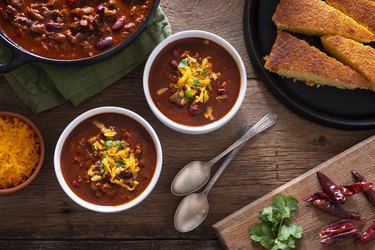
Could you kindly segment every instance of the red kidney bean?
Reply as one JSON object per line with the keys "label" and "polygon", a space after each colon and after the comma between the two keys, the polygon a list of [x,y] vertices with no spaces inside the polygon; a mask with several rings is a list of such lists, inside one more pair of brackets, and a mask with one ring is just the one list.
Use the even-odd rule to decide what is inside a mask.
{"label": "red kidney bean", "polygon": [[224,95],[226,93],[227,89],[227,83],[224,81],[219,87],[217,91],[218,95]]}
{"label": "red kidney bean", "polygon": [[226,91],[226,89],[224,88],[219,88],[217,91],[218,95],[224,95]]}
{"label": "red kidney bean", "polygon": [[4,20],[8,20],[8,14],[1,6],[0,9],[0,13],[3,19]]}
{"label": "red kidney bean", "polygon": [[198,114],[202,113],[202,109],[196,104],[192,105],[190,105],[189,108],[189,113],[194,115],[198,115]]}
{"label": "red kidney bean", "polygon": [[66,0],[67,4],[71,6],[72,5],[73,5],[77,4],[78,0]]}
{"label": "red kidney bean", "polygon": [[46,29],[49,31],[57,30],[62,28],[64,24],[65,23],[58,23],[52,22],[48,22],[46,25]]}
{"label": "red kidney bean", "polygon": [[106,8],[102,5],[101,4],[97,5],[94,9],[95,12],[99,14],[100,14],[104,13],[105,9]]}
{"label": "red kidney bean", "polygon": [[111,174],[107,173],[106,172],[104,179],[106,182],[110,182],[111,178]]}
{"label": "red kidney bean", "polygon": [[77,187],[81,186],[80,185],[79,181],[78,181],[74,179],[72,179],[72,186]]}
{"label": "red kidney bean", "polygon": [[170,63],[170,67],[173,69],[177,70],[179,64],[177,60],[172,60]]}
{"label": "red kidney bean", "polygon": [[114,41],[112,37],[110,36],[108,36],[97,43],[96,46],[97,49],[102,50],[106,49],[110,47],[114,44]]}
{"label": "red kidney bean", "polygon": [[112,28],[113,31],[117,31],[121,29],[125,24],[126,20],[126,17],[124,16],[120,16],[122,17],[119,17],[113,25]]}
{"label": "red kidney bean", "polygon": [[176,49],[173,49],[172,54],[174,57],[180,59],[181,58],[181,54],[178,48],[174,48]]}

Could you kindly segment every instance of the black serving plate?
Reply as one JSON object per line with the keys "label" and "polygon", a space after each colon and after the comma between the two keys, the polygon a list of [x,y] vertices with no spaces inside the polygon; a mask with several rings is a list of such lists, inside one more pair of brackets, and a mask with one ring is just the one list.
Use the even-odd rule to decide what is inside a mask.
{"label": "black serving plate", "polygon": [[[277,35],[277,30],[271,19],[274,12],[279,1],[275,0],[247,0],[245,5],[244,16],[244,31],[246,44],[250,58],[255,69],[271,92],[283,103],[288,107],[305,118],[318,123],[332,127],[343,129],[366,129],[375,128],[375,93],[371,91],[361,90],[343,90],[332,87],[327,87],[323,86],[318,88],[305,85],[303,82],[280,77],[276,74],[267,71],[263,66],[265,62],[263,57],[269,54],[273,44]],[[319,38],[294,34],[320,49],[322,48]]]}

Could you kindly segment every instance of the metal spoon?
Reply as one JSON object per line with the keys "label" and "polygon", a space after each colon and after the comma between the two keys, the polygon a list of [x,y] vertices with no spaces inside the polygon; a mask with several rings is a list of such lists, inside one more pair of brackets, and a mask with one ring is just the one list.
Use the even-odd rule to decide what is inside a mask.
{"label": "metal spoon", "polygon": [[[233,150],[230,154],[227,155],[222,164],[219,168],[206,187],[201,193],[194,193],[187,196],[182,200],[176,211],[174,219],[174,224],[176,229],[180,232],[187,232],[192,230],[202,223],[206,217],[208,213],[209,209],[209,204],[207,198],[208,193],[223,171],[224,171],[231,161],[237,154],[240,151],[244,144]],[[251,124],[246,124],[241,127],[240,136],[242,136],[251,129]]]}
{"label": "metal spoon", "polygon": [[271,126],[275,123],[277,119],[277,115],[273,114],[268,114],[259,121],[244,135],[220,154],[211,160],[207,162],[199,161],[194,161],[190,163],[183,167],[175,177],[171,185],[171,192],[177,196],[181,196],[189,194],[197,190],[206,184],[210,176],[211,167],[219,160],[224,156],[237,147],[243,144],[256,135]]}

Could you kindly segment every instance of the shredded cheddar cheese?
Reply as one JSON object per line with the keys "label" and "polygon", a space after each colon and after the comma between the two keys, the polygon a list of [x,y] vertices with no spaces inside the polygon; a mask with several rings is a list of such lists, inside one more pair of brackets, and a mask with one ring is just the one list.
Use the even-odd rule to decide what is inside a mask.
{"label": "shredded cheddar cheese", "polygon": [[178,69],[182,75],[179,79],[175,87],[181,91],[187,99],[192,99],[192,104],[201,103],[206,103],[209,99],[209,92],[208,90],[211,83],[211,76],[216,73],[212,72],[212,65],[209,61],[210,57],[202,58],[201,63],[195,58],[186,53],[182,55],[183,60],[179,63]]}
{"label": "shredded cheddar cheese", "polygon": [[[182,58],[177,67],[180,76],[175,84],[173,84],[174,94],[169,97],[170,101],[181,106],[188,104],[192,105],[205,104],[209,101],[212,88],[211,84],[212,80],[216,81],[220,75],[220,72],[213,72],[212,68],[211,57],[200,58],[199,55],[193,56],[185,52],[180,56]],[[212,111],[212,107],[208,107],[204,116],[208,119],[213,120]],[[167,92],[168,88],[162,88],[157,91],[157,95],[162,95]]]}
{"label": "shredded cheddar cheese", "polygon": [[124,171],[129,170],[132,174],[133,178],[136,179],[140,169],[138,166],[138,161],[133,151],[126,140],[114,140],[114,136],[118,133],[111,128],[107,128],[102,124],[96,121],[94,123],[102,132],[107,141],[101,140],[90,141],[93,148],[100,157],[100,170],[94,164],[88,169],[87,174],[92,182],[102,181],[109,173],[111,183],[118,185],[130,191],[133,191],[139,183],[138,181],[129,181],[120,177],[120,176]]}
{"label": "shredded cheddar cheese", "polygon": [[208,105],[207,110],[204,114],[204,117],[211,120],[214,120],[214,118],[212,114],[212,108],[213,107],[209,106]]}
{"label": "shredded cheddar cheese", "polygon": [[14,187],[20,184],[29,178],[32,174],[40,158],[40,145],[38,140],[35,135],[35,132],[25,123],[16,118],[5,117],[0,119],[0,188],[3,189]]}

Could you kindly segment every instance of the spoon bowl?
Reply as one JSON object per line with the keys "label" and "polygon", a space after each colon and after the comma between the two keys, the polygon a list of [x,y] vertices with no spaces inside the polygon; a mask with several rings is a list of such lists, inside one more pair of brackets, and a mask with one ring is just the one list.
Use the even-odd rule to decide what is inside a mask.
{"label": "spoon bowl", "polygon": [[183,196],[196,191],[208,182],[210,175],[210,171],[211,167],[209,166],[209,162],[197,161],[193,161],[182,168],[178,174],[179,177],[174,179],[171,186],[171,191],[174,195],[179,196]]}
{"label": "spoon bowl", "polygon": [[202,223],[206,218],[209,211],[209,205],[207,197],[207,192],[203,192],[199,193],[194,193],[187,196],[182,200],[176,211],[174,219],[174,225],[176,229],[180,232],[184,233],[190,231],[194,229]]}

